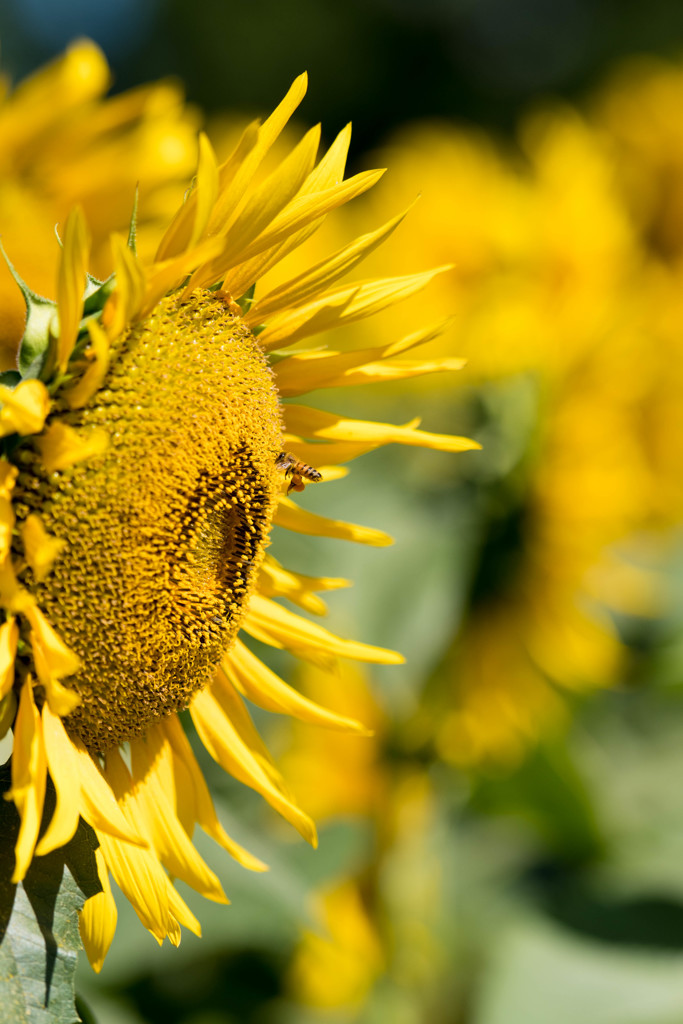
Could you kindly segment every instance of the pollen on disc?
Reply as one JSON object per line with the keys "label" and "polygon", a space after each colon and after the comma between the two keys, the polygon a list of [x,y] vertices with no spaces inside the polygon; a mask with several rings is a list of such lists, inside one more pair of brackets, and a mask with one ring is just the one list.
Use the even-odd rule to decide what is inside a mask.
{"label": "pollen on disc", "polygon": [[163,300],[148,319],[125,333],[113,348],[110,369],[101,389],[82,411],[57,410],[57,415],[74,428],[103,427],[111,436],[108,452],[63,472],[46,474],[36,453],[26,461],[19,478],[19,515],[38,508],[47,530],[67,542],[48,579],[31,587],[47,618],[82,661],[83,669],[68,681],[82,696],[82,704],[66,722],[92,751],[101,751],[143,732],[153,721],[186,707],[194,691],[204,686],[236,636],[264,551],[280,481],[275,462],[283,444],[280,410],[272,373],[253,336],[215,294],[198,290],[183,304],[173,297]]}

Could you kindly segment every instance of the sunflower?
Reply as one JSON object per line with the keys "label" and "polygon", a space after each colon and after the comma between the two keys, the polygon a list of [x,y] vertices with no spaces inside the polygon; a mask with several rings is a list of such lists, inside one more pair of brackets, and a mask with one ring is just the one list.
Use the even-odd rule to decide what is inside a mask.
{"label": "sunflower", "polygon": [[[435,337],[439,325],[367,350],[337,351],[297,344],[316,333],[362,319],[420,290],[438,271],[346,284],[337,283],[394,230],[401,216],[363,236],[264,295],[256,295],[259,279],[316,230],[325,215],[376,184],[381,170],[342,177],[351,132],[347,126],[318,161],[320,129],[311,129],[278,165],[264,172],[264,159],[306,92],[306,76],[299,77],[269,119],[248,125],[228,159],[219,166],[208,138],[200,135],[197,175],[149,261],[136,255],[134,222],[127,237],[112,235],[113,274],[102,282],[89,273],[89,235],[83,211],[74,206],[62,227],[56,303],[37,294],[14,273],[28,308],[16,371],[5,374],[0,391],[2,542],[0,569],[0,724],[14,733],[10,793],[20,817],[13,882],[22,881],[34,855],[41,856],[68,843],[82,818],[94,831],[101,891],[87,900],[79,922],[91,964],[99,971],[114,933],[116,917],[110,874],[155,938],[178,944],[182,925],[199,934],[199,924],[171,882],[178,877],[211,901],[227,902],[219,881],[190,840],[196,823],[247,869],[265,866],[225,834],[178,714],[187,708],[202,745],[226,771],[258,792],[311,843],[317,842],[314,824],[296,802],[256,732],[244,701],[330,728],[363,732],[361,723],[326,710],[290,687],[251,652],[244,635],[329,668],[338,657],[396,665],[401,655],[340,637],[278,603],[281,596],[311,613],[325,610],[318,593],[340,585],[340,581],[291,573],[266,551],[272,523],[303,533],[382,545],[390,539],[380,532],[304,512],[288,494],[311,479],[343,476],[342,462],[390,442],[454,452],[479,447],[466,438],[422,432],[415,420],[403,426],[352,419],[290,401],[309,390],[402,378],[461,366],[457,359],[422,362],[392,358]],[[41,826],[48,776],[56,793],[55,813]]]}

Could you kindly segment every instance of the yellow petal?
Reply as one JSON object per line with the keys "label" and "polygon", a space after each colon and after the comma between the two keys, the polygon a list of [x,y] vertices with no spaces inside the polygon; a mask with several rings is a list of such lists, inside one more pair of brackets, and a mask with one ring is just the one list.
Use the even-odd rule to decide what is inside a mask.
{"label": "yellow petal", "polygon": [[[206,232],[211,235],[219,235],[223,233],[226,225],[243,199],[255,172],[265,153],[263,146],[263,127],[259,120],[254,120],[245,128],[230,156],[218,167],[218,193]],[[163,238],[156,257],[157,261],[176,255],[175,246],[169,248],[168,253],[164,252],[165,241]]]}
{"label": "yellow petal", "polygon": [[74,691],[65,686],[52,677],[42,676],[38,668],[38,660],[36,657],[36,667],[39,678],[45,690],[47,701],[54,713],[61,717],[65,717],[71,713],[81,702],[80,696]]}
{"label": "yellow petal", "polygon": [[259,337],[259,342],[266,351],[281,345],[290,345],[302,338],[371,316],[419,292],[439,274],[451,269],[449,265],[424,272],[399,277],[360,282],[337,289],[290,311],[274,315]]}
{"label": "yellow petal", "polygon": [[282,242],[322,216],[372,187],[380,178],[384,171],[367,171],[317,193],[296,195],[259,235],[245,247],[233,244],[228,232],[223,253],[213,261],[200,269],[200,273],[193,280],[193,286],[222,279],[227,270]]}
{"label": "yellow petal", "polygon": [[323,191],[340,182],[343,176],[351,138],[351,123],[347,123],[343,129],[339,132],[332,144],[308,177],[302,190],[307,194],[311,194]]}
{"label": "yellow petal", "polygon": [[305,95],[307,87],[307,76],[305,72],[295,80],[282,101],[262,125],[250,125],[243,135],[233,153],[219,170],[220,192],[209,227],[210,233],[224,233],[234,218],[261,163]]}
{"label": "yellow petal", "polygon": [[[198,937],[201,937],[201,926],[198,920],[178,893],[169,880],[167,886],[169,905],[169,917],[177,926],[182,925],[186,927],[194,934]],[[180,942],[180,931],[178,926],[175,936],[169,925],[169,939],[173,945],[178,946]]]}
{"label": "yellow petal", "polygon": [[74,835],[78,825],[81,808],[81,791],[78,756],[62,724],[60,717],[51,710],[50,705],[46,702],[43,706],[41,719],[48,769],[54,785],[56,794],[56,806],[50,823],[36,848],[36,855],[42,856],[66,844]]}
{"label": "yellow petal", "polygon": [[126,898],[130,902],[144,927],[161,943],[168,933],[169,924],[168,881],[161,866],[150,851],[113,838],[105,832],[95,829],[106,864],[114,879]]}
{"label": "yellow petal", "polygon": [[[273,245],[227,271],[224,281],[224,288],[233,295],[239,297],[287,255],[308,239],[323,222],[325,216],[321,216],[290,235],[284,240]],[[349,123],[338,135],[330,148],[307,178],[303,188],[307,194],[322,191],[335,185],[342,179],[351,136],[351,126]]]}
{"label": "yellow petal", "polygon": [[363,350],[343,352],[320,349],[298,352],[278,361],[274,368],[279,393],[284,397],[290,397],[320,388],[360,385],[377,381],[393,380],[427,373],[457,370],[462,368],[466,361],[458,358],[448,358],[425,362],[392,361],[386,362],[389,358],[435,339],[450,325],[452,321],[448,320],[412,334],[398,342]]}
{"label": "yellow petal", "polygon": [[0,699],[0,739],[3,739],[9,730],[13,726],[17,710],[17,700],[13,689],[4,698]]}
{"label": "yellow petal", "polygon": [[280,243],[267,249],[248,260],[230,269],[226,274],[224,280],[224,288],[233,295],[239,297],[245,293],[271,269],[283,261],[286,256],[306,241],[321,226],[324,217],[309,224]]}
{"label": "yellow petal", "polygon": [[86,357],[92,361],[75,384],[64,390],[63,394],[70,408],[75,409],[82,408],[99,389],[104,381],[109,365],[109,341],[104,329],[94,320],[88,320],[87,327],[90,338],[90,346],[86,353]]}
{"label": "yellow petal", "polygon": [[108,834],[114,838],[128,843],[146,847],[148,842],[127,820],[118,804],[114,793],[89,753],[79,739],[73,739],[72,743],[78,757],[82,807],[81,815],[99,834]]}
{"label": "yellow petal", "polygon": [[15,520],[14,510],[10,499],[5,498],[0,498],[0,562],[10,562],[11,558],[10,556]]}
{"label": "yellow petal", "polygon": [[12,562],[11,557],[6,556],[0,563],[0,598],[4,607],[7,611],[18,613],[23,612],[35,602],[28,592],[19,585]]}
{"label": "yellow petal", "polygon": [[87,899],[79,916],[79,930],[82,942],[92,968],[97,974],[101,969],[114,936],[117,920],[117,907],[111,891],[108,872],[102,849],[98,848],[95,852],[98,875],[102,887],[102,891]]}
{"label": "yellow petal", "polygon": [[170,874],[181,879],[206,898],[221,903],[228,902],[218,879],[201,858],[178,819],[164,783],[162,762],[171,757],[171,748],[163,733],[151,728],[146,739],[131,741],[131,759],[133,786],[131,797],[136,822],[145,822],[147,834],[155,851]]}
{"label": "yellow petal", "polygon": [[49,673],[59,679],[74,673],[80,668],[80,658],[66,646],[37,606],[33,604],[26,608],[24,613],[32,628],[32,643],[40,645]]}
{"label": "yellow petal", "polygon": [[265,322],[266,318],[284,310],[290,310],[316,297],[359,264],[362,260],[387,239],[406,215],[406,210],[372,233],[365,234],[326,259],[272,291],[256,302],[244,319],[249,327]]}
{"label": "yellow petal", "polygon": [[64,546],[65,541],[50,535],[45,529],[39,516],[35,513],[30,513],[22,524],[20,530],[22,540],[24,547],[24,554],[26,561],[33,571],[36,581],[41,583],[49,573],[56,558]]}
{"label": "yellow petal", "polygon": [[116,287],[107,302],[103,311],[102,320],[109,338],[115,339],[131,321],[135,320],[143,304],[147,284],[147,280],[142,266],[137,257],[128,244],[127,240],[118,235],[112,235],[111,244],[116,280]]}
{"label": "yellow petal", "polygon": [[18,468],[11,464],[4,458],[0,458],[0,498],[10,499],[11,497],[18,473]]}
{"label": "yellow petal", "polygon": [[[270,269],[281,261],[287,255],[308,239],[317,229],[324,219],[323,215],[290,234],[282,241],[268,247],[256,255],[238,264],[227,272],[224,282],[225,290],[238,297],[244,293]],[[310,194],[323,191],[339,183],[343,177],[345,164],[351,137],[351,126],[349,123],[338,135],[326,153],[308,176],[301,190],[302,194]]]}
{"label": "yellow petal", "polygon": [[[226,234],[227,252],[232,253],[245,250],[288,204],[298,192],[313,166],[320,139],[320,125],[311,129],[268,178],[252,192],[235,219],[228,224]],[[231,264],[226,256],[226,266]],[[198,280],[197,284],[206,283]]]}
{"label": "yellow petal", "polygon": [[391,545],[394,541],[389,535],[380,530],[335,520],[320,516],[301,508],[289,498],[282,496],[279,500],[274,519],[275,524],[296,532],[357,542],[379,547]]}
{"label": "yellow petal", "polygon": [[[381,442],[367,442],[363,444],[359,442],[327,442],[323,445],[315,443],[308,443],[290,433],[285,433],[284,438],[283,448],[294,455],[300,460],[307,464],[317,466],[322,458],[326,467],[333,466],[352,460],[367,452],[375,449],[380,446]],[[415,419],[414,424],[419,423],[419,419]]]}
{"label": "yellow petal", "polygon": [[109,440],[107,432],[100,428],[95,428],[85,433],[80,433],[61,421],[55,421],[49,425],[42,435],[35,442],[40,452],[43,463],[48,473],[64,469],[74,464],[101,454],[108,448]]}
{"label": "yellow petal", "polygon": [[195,695],[190,708],[191,716],[202,742],[211,756],[227,771],[240,781],[257,791],[296,828],[305,839],[315,846],[317,841],[314,824],[273,781],[262,760],[256,756],[239,734],[234,723],[224,710],[209,686]]}
{"label": "yellow petal", "polygon": [[[169,923],[168,880],[156,856],[149,850],[113,838],[105,832],[101,833],[96,829],[107,865],[117,884],[132,905],[144,926],[161,942],[168,932]],[[123,813],[131,826],[135,826],[128,804],[132,784],[130,776],[118,750],[108,751],[106,762],[105,777],[112,789]]]}
{"label": "yellow petal", "polygon": [[387,444],[397,443],[449,452],[457,452],[481,448],[477,442],[460,436],[435,434],[418,430],[411,424],[403,426],[370,421],[352,420],[336,414],[288,403],[284,408],[286,427],[289,432],[311,438],[349,441],[355,443]]}
{"label": "yellow petal", "polygon": [[80,696],[74,691],[62,685],[58,680],[55,675],[51,674],[48,661],[44,649],[32,633],[32,652],[37,675],[39,680],[45,691],[47,701],[55,714],[61,717],[65,717],[73,711],[81,702]]}
{"label": "yellow petal", "polygon": [[148,272],[143,300],[135,315],[137,319],[143,319],[149,315],[162,297],[176,288],[197,268],[210,261],[223,249],[223,239],[214,237],[205,239],[196,246],[171,259],[155,264]]}
{"label": "yellow petal", "polygon": [[109,71],[106,60],[100,49],[91,41],[80,41],[72,45],[65,55],[52,62],[20,83],[13,92],[11,104],[5,104],[0,113],[2,120],[2,136],[8,147],[7,152],[18,152],[27,139],[37,139],[47,128],[50,135],[54,132],[55,120],[55,111],[60,111],[64,118],[74,108],[103,94],[109,86]]}
{"label": "yellow petal", "polygon": [[57,348],[57,364],[61,373],[66,370],[70,356],[78,336],[83,308],[83,296],[85,289],[90,246],[90,242],[84,216],[80,207],[75,207],[68,215],[64,229],[63,246],[59,265],[57,287],[59,322],[59,336]]}
{"label": "yellow petal", "polygon": [[206,134],[202,132],[199,136],[199,154],[195,188],[192,193],[194,197],[196,210],[191,232],[189,239],[183,248],[191,248],[197,244],[204,235],[217,199],[219,184],[218,166],[214,150]]}
{"label": "yellow petal", "polygon": [[224,257],[226,265],[230,266],[250,258],[258,253],[284,240],[311,222],[323,216],[373,187],[385,173],[382,168],[363,172],[320,191],[307,192],[305,188],[281,211],[261,234],[242,251],[236,249],[228,250]]}
{"label": "yellow petal", "polygon": [[213,679],[208,688],[244,745],[250,752],[270,781],[283,795],[290,797],[283,777],[277,768],[254,724],[242,698],[225,676],[220,666],[216,671]]}
{"label": "yellow petal", "polygon": [[465,358],[443,358],[425,361],[408,360],[363,364],[359,365],[336,376],[328,375],[332,367],[326,367],[324,377],[319,372],[323,367],[308,367],[308,373],[302,374],[300,383],[307,385],[294,393],[298,394],[316,389],[349,386],[361,386],[374,383],[385,383],[438,373],[448,373],[461,370],[466,364]]}
{"label": "yellow petal", "polygon": [[404,658],[396,652],[337,637],[322,627],[287,610],[272,600],[254,594],[251,598],[244,624],[245,631],[255,638],[273,646],[292,650],[304,658],[317,655],[346,657],[356,660],[381,664],[403,664]]}
{"label": "yellow petal", "polygon": [[261,568],[258,585],[259,593],[266,597],[283,596],[308,611],[318,614],[324,614],[326,610],[325,604],[317,595],[316,591],[328,591],[344,588],[350,585],[349,581],[340,578],[312,577],[286,570],[271,556],[267,556]]}
{"label": "yellow petal", "polygon": [[219,183],[218,167],[214,151],[206,134],[201,132],[199,136],[199,152],[197,173],[194,187],[179,209],[165,233],[157,251],[155,261],[162,261],[173,257],[193,246],[201,239],[207,226],[218,195]]}
{"label": "yellow petal", "polygon": [[14,727],[14,741],[11,765],[12,788],[4,796],[15,803],[21,822],[15,849],[15,865],[11,880],[14,885],[23,880],[31,863],[41,823],[46,785],[46,758],[40,718],[33,699],[32,679],[28,675],[21,690],[18,711]]}
{"label": "yellow petal", "polygon": [[15,618],[10,618],[0,626],[0,699],[4,698],[10,691],[13,685],[16,652],[19,633]]}
{"label": "yellow petal", "polygon": [[174,772],[177,776],[181,770],[186,783],[183,795],[187,798],[188,781],[191,787],[192,821],[196,820],[205,832],[210,836],[240,864],[250,870],[259,871],[269,870],[266,865],[229,837],[218,820],[208,787],[180,722],[177,716],[171,716],[160,723],[158,728],[164,733],[172,747],[174,759]]}
{"label": "yellow petal", "polygon": [[269,711],[287,714],[309,723],[366,735],[371,734],[359,721],[337,714],[320,706],[289,686],[267,667],[238,639],[223,660],[222,667],[227,677],[235,688],[253,703]]}
{"label": "yellow petal", "polygon": [[38,433],[42,430],[50,407],[50,397],[44,384],[37,380],[21,381],[14,390],[0,385],[0,401],[2,405],[0,412],[0,437],[16,432],[23,436]]}
{"label": "yellow petal", "polygon": [[344,315],[357,295],[360,286],[352,285],[343,290],[325,295],[303,306],[281,315],[275,316],[269,324],[259,335],[259,344],[267,353],[277,348],[285,348],[302,338],[326,331],[342,324]]}

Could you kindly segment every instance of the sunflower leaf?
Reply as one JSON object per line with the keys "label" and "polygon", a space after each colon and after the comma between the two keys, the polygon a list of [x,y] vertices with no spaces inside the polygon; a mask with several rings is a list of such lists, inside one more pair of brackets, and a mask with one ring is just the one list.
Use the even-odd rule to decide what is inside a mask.
{"label": "sunflower leaf", "polygon": [[[0,797],[0,976],[4,996],[0,1004],[0,1024],[76,1024],[81,1020],[75,1008],[74,977],[78,952],[81,947],[78,932],[78,913],[85,899],[99,889],[94,858],[95,841],[92,833],[82,822],[75,836],[68,845],[43,857],[35,858],[23,882],[15,886],[10,880],[14,864],[14,846],[19,826],[19,817],[13,804]],[[10,768],[8,764],[0,768],[0,794],[10,787]],[[54,792],[46,794],[46,812],[43,824],[48,820],[54,807]]]}

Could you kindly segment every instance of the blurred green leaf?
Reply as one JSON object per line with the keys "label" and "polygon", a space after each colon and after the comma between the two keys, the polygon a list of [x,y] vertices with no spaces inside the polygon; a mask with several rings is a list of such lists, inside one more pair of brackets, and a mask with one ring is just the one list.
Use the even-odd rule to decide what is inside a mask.
{"label": "blurred green leaf", "polygon": [[472,1024],[679,1024],[683,1018],[683,957],[617,952],[607,946],[575,940],[561,931],[534,922],[509,930],[497,943],[483,976]]}
{"label": "blurred green leaf", "polygon": [[531,822],[546,845],[549,853],[567,863],[591,860],[603,854],[604,842],[595,812],[591,792],[561,737],[548,737],[533,750],[517,770],[508,775],[493,779],[479,779],[473,800],[473,808],[491,814],[509,814]]}
{"label": "blurred green leaf", "polygon": [[679,698],[652,690],[642,692],[604,694],[590,707],[576,731],[574,747],[593,800],[607,843],[607,855],[597,874],[602,890],[614,898],[667,897],[683,903],[683,798],[679,783],[683,770],[683,747],[681,743],[683,707]]}

